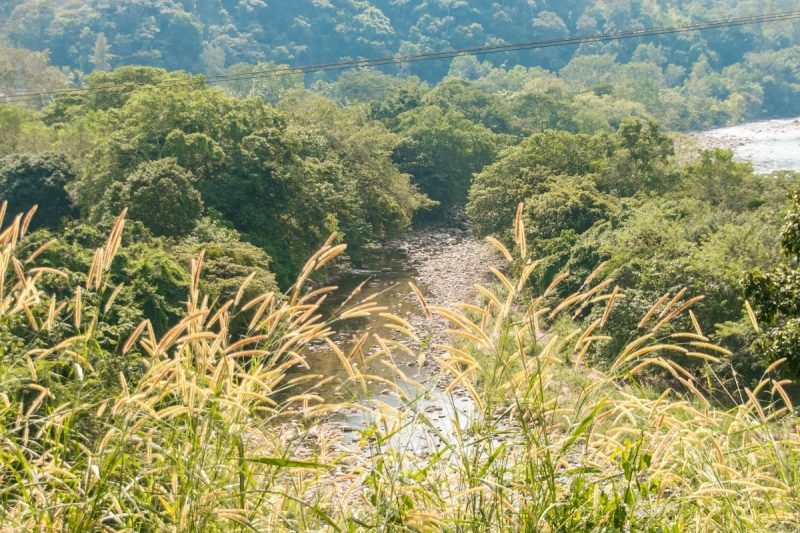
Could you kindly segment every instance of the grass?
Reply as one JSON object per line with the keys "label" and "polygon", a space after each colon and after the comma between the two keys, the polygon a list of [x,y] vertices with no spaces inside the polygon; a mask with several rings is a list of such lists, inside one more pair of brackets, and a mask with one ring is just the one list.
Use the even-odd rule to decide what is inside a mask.
{"label": "grass", "polygon": [[[690,297],[664,298],[642,322],[642,336],[628,344],[607,373],[586,367],[586,354],[614,334],[603,330],[603,319],[583,330],[568,317],[587,302],[609,307],[625,303],[611,283],[588,280],[579,292],[559,303],[529,292],[524,282],[536,266],[528,260],[521,220],[518,216],[514,253],[495,243],[522,274],[512,281],[498,271],[496,288],[481,288],[484,302],[451,308],[423,307],[450,322],[453,345],[438,347],[441,382],[470,396],[471,416],[457,419],[446,432],[429,420],[424,409],[431,392],[423,384],[410,385],[415,395],[393,382],[385,383],[406,401],[402,410],[376,399],[361,408],[371,423],[357,452],[343,448],[341,431],[320,422],[322,416],[344,406],[315,395],[315,385],[330,378],[312,373],[295,383],[287,382],[286,369],[303,362],[302,349],[313,341],[330,337],[338,320],[387,311],[354,293],[337,318],[325,320],[316,312],[328,289],[305,293],[307,276],[344,250],[327,244],[307,264],[295,285],[284,295],[269,293],[245,303],[240,296],[213,309],[198,289],[203,256],[192,266],[192,285],[184,319],[159,339],[145,320],[116,354],[103,353],[93,338],[96,323],[115,302],[107,274],[125,226],[123,213],[80,289],[62,302],[39,289],[42,278],[61,274],[35,267],[35,259],[15,255],[32,213],[15,218],[0,237],[0,329],[22,328],[38,339],[50,332],[67,331],[48,346],[2,347],[0,387],[0,531],[8,532],[458,531],[605,532],[797,531],[800,527],[800,422],[772,366],[756,390],[730,391],[736,403],[724,407],[706,398],[695,376],[670,359],[671,353],[714,362],[727,355],[696,331],[680,332],[669,328],[671,319],[691,310]],[[367,391],[366,382],[382,379],[360,373],[365,356],[391,364],[402,345],[382,338],[380,354],[343,353],[330,343],[348,374],[348,386]],[[641,387],[636,377],[651,368],[664,369],[682,389],[654,393]],[[233,338],[228,325],[240,316],[251,326],[246,336]],[[416,334],[403,319],[384,315],[412,339]],[[135,357],[141,372],[119,371]],[[436,357],[428,349],[413,356]],[[287,399],[287,390],[305,390]]]}

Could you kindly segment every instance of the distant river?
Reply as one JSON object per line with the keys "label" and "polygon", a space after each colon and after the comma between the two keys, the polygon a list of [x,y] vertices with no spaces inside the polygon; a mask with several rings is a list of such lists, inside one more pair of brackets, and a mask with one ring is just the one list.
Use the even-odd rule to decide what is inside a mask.
{"label": "distant river", "polygon": [[800,118],[795,119],[780,119],[749,123],[693,134],[702,148],[711,148],[716,146],[733,150],[738,161],[751,161],[756,172],[764,174],[779,170],[790,170],[800,172]]}

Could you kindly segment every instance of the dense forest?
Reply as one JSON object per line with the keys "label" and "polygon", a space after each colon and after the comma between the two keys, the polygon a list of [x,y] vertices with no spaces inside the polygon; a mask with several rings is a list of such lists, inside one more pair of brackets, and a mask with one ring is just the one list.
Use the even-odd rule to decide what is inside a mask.
{"label": "dense forest", "polygon": [[[439,530],[458,531],[797,531],[797,417],[786,389],[800,378],[800,173],[785,171],[762,175],[724,149],[699,150],[681,133],[757,119],[800,116],[800,20],[629,40],[330,73],[253,76],[209,85],[209,76],[245,74],[272,68],[643,28],[764,13],[764,2],[727,0],[525,0],[314,0],[280,1],[13,0],[0,3],[0,94],[42,93],[23,102],[0,101],[0,374],[0,528],[51,531]],[[420,292],[420,309],[449,321],[461,336],[433,357],[405,319],[383,314],[450,378],[474,402],[475,426],[423,465],[381,448],[418,407],[409,399],[404,413],[378,407],[374,425],[360,434],[364,447],[379,446],[374,468],[339,472],[360,494],[365,506],[333,509],[331,479],[308,474],[341,461],[315,423],[343,405],[324,405],[315,388],[287,400],[286,372],[312,343],[328,343],[349,373],[348,391],[369,380],[364,354],[342,354],[331,340],[333,322],[316,314],[329,291],[321,285],[380,252],[389,239],[434,221],[456,220],[493,242],[509,262],[478,302],[453,310],[429,308]],[[351,318],[384,311],[353,292]],[[680,441],[684,457],[667,461],[664,443]],[[771,12],[794,10],[795,2],[769,2]],[[302,412],[305,420],[288,430],[281,424]],[[510,427],[521,441],[505,443]],[[749,480],[746,492],[730,480]]]}
{"label": "dense forest", "polygon": [[[764,13],[764,4],[753,0],[729,0],[717,2],[694,0],[617,1],[571,0],[566,2],[509,0],[503,2],[440,0],[423,1],[397,0],[303,0],[284,2],[202,0],[190,2],[72,1],[63,2],[6,0],[2,9],[3,34],[11,45],[38,51],[51,49],[54,65],[86,73],[92,70],[134,64],[213,74],[238,63],[276,62],[296,65],[464,48],[651,27]],[[679,77],[681,66],[687,73],[703,54],[717,71],[746,61],[749,54],[767,52],[797,44],[797,28],[791,22],[768,27],[736,27],[709,33],[676,34],[659,38],[654,44],[664,48],[667,62],[672,65],[673,77]],[[536,66],[558,72],[576,55],[613,54],[623,63],[630,62],[640,41],[591,45],[585,49],[568,48],[491,57],[493,64]],[[409,73],[436,82],[448,72],[446,63],[428,63],[408,67]],[[789,0],[778,0],[767,5],[770,12],[791,11],[796,5]]]}
{"label": "dense forest", "polygon": [[[149,66],[211,76],[265,69],[282,64],[293,66],[564,37],[746,16],[764,12],[762,1],[703,2],[698,0],[541,2],[516,0],[499,3],[487,0],[369,1],[224,2],[210,1],[187,2],[73,1],[55,4],[50,0],[19,2],[14,0],[3,3],[0,34],[9,46],[47,54],[23,59],[6,50],[0,89],[7,94],[23,89],[62,84],[84,87],[86,74],[127,65]],[[509,98],[537,78],[540,92],[557,75],[581,112],[572,127],[595,128],[600,118],[590,110],[599,106],[609,113],[662,115],[664,124],[676,129],[692,129],[758,117],[799,114],[797,89],[800,66],[797,22],[788,21],[774,24],[740,26],[704,32],[679,33],[657,37],[483,56],[479,60],[433,61],[386,67],[386,74],[417,77],[433,85],[449,75],[476,81],[482,90]],[[322,89],[337,78],[336,72],[311,75],[294,81]],[[796,5],[790,0],[769,2],[769,12],[791,11]],[[253,93],[274,100],[280,87],[253,88]],[[42,64],[48,59],[62,74],[43,75]],[[340,97],[368,98],[363,89]]]}

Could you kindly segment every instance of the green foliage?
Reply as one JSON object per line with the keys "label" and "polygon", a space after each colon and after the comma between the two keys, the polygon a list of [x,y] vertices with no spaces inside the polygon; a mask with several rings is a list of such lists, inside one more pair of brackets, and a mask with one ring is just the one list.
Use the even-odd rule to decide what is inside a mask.
{"label": "green foliage", "polygon": [[612,80],[616,66],[615,56],[610,54],[592,56],[591,55],[579,56],[575,58],[559,72],[561,78],[569,85],[578,86],[588,88],[607,84]]}
{"label": "green foliage", "polygon": [[[775,264],[778,258],[777,227],[769,218],[782,206],[763,206],[761,213],[739,212],[716,208],[696,198],[682,198],[671,200],[658,198],[639,204],[623,203],[620,209],[548,258],[549,271],[540,283],[547,284],[558,273],[568,271],[580,277],[587,276],[602,260],[607,262],[602,274],[614,280],[625,293],[625,304],[613,307],[606,324],[607,330],[622,333],[613,343],[597,347],[594,361],[610,363],[629,337],[637,333],[639,319],[666,293],[670,298],[686,287],[686,298],[703,295],[705,299],[692,305],[701,331],[729,348],[739,348],[737,360],[725,360],[747,380],[758,379],[760,356],[748,349],[750,334],[746,328],[732,327],[742,319],[742,296],[738,281],[743,270],[757,266],[763,268]],[[586,320],[590,322],[602,315],[604,307],[586,313]],[[559,288],[559,294],[565,295],[578,288],[568,284]],[[721,375],[728,373],[724,365],[717,369]],[[686,319],[682,326],[692,328],[692,324]],[[728,323],[723,331],[716,326]],[[681,363],[691,367],[692,362]]]}
{"label": "green foliage", "polygon": [[[381,123],[368,120],[365,107],[342,108],[318,95],[301,91],[285,94],[278,111],[257,98],[242,100],[191,82],[195,79],[186,77],[187,85],[135,88],[114,100],[60,99],[45,113],[50,122],[63,131],[60,138],[86,147],[81,149],[83,176],[70,186],[89,221],[100,221],[128,207],[131,218],[141,221],[157,235],[182,237],[190,233],[205,209],[214,209],[241,234],[242,239],[264,250],[273,260],[271,267],[284,288],[310,255],[335,231],[357,256],[374,248],[377,240],[408,229],[416,210],[434,205],[410,183],[410,178],[390,158],[401,140]],[[163,71],[142,69],[119,69],[111,73],[93,73],[96,84],[115,76],[136,83],[162,79]],[[462,119],[469,128],[483,130]]]}
{"label": "green foliage", "polygon": [[[575,133],[579,131],[580,127],[576,119],[579,112],[557,89],[545,91],[526,91],[516,95],[509,103],[509,111],[514,117],[512,128],[513,132],[518,134],[529,135],[533,133],[541,133],[547,130],[560,130]],[[593,128],[590,133],[595,133]]]}
{"label": "green foliage", "polygon": [[739,210],[758,205],[759,199],[758,185],[747,179],[753,174],[752,165],[748,163],[737,163],[733,161],[733,151],[718,148],[713,150],[701,150],[699,161],[688,167],[687,188],[689,192],[715,206],[724,206],[733,210]]}
{"label": "green foliage", "polygon": [[[410,6],[407,0],[346,1],[335,5],[327,0],[302,1],[277,5],[261,2],[242,4],[213,0],[186,3],[121,0],[115,4],[16,0],[3,8],[6,17],[0,17],[0,33],[11,45],[39,52],[52,51],[54,65],[69,72],[73,84],[82,85],[82,73],[107,70],[115,66],[148,66],[211,75],[249,73],[287,65],[336,63],[342,60],[424,53],[525,41],[564,37],[685,23],[703,13],[702,20],[734,18],[749,15],[763,7],[753,0],[709,6],[698,0],[658,0],[644,7],[628,3],[617,6],[596,0],[577,0],[563,4],[474,0],[468,4],[442,0]],[[559,72],[572,101],[585,94],[607,97],[626,108],[637,107],[639,117],[656,119],[671,129],[693,129],[766,116],[791,116],[800,113],[797,30],[789,23],[725,28],[715,32],[669,34],[651,38],[646,44],[633,40],[586,43],[580,46],[457,57],[450,61],[414,62],[346,72],[324,72],[313,82],[298,74],[256,79],[239,79],[226,84],[232,93],[244,97],[258,96],[274,104],[290,89],[299,89],[305,80],[341,103],[377,102],[414,76],[432,83],[472,80],[481,92],[504,95],[530,91],[538,82]],[[484,97],[471,96],[453,104],[466,116],[498,132],[512,132],[509,115],[489,97],[487,110],[472,105]],[[585,134],[620,127],[617,121],[604,126],[598,115],[586,112],[576,122]],[[792,10],[791,0],[781,0],[770,5],[771,12]],[[444,98],[429,103],[447,109],[450,84]]]}
{"label": "green foliage", "polygon": [[60,223],[61,219],[74,213],[72,202],[65,188],[77,178],[72,165],[63,152],[45,152],[38,155],[28,154],[20,154],[10,155],[0,159],[0,203],[4,200],[8,202],[7,211],[12,215],[26,212],[36,204],[44,213],[32,220],[30,228],[35,229],[42,226],[55,227]]}
{"label": "green foliage", "polygon": [[421,105],[425,96],[428,92],[428,88],[426,84],[415,81],[412,77],[412,80],[403,82],[390,91],[380,100],[375,100],[370,102],[370,118],[377,120],[381,120],[392,119],[404,112],[409,111]]}
{"label": "green foliage", "polygon": [[101,32],[97,37],[95,41],[94,54],[90,57],[90,61],[94,66],[95,70],[105,72],[111,70],[110,61],[113,57],[109,50],[110,48],[104,33]]}
{"label": "green foliage", "polygon": [[462,55],[454,58],[451,62],[447,77],[458,78],[469,80],[475,80],[486,77],[492,70],[492,65],[489,61],[479,62],[475,56],[469,55]]}
{"label": "green foliage", "polygon": [[614,206],[614,199],[598,191],[591,175],[581,176],[565,176],[551,176],[537,187],[536,193],[525,202],[525,218],[526,226],[537,239],[549,239],[559,236],[562,231],[573,231],[579,234],[589,229],[595,222],[606,217]]}
{"label": "green foliage", "polygon": [[800,314],[800,269],[794,268],[800,255],[800,223],[800,192],[796,188],[790,195],[793,203],[792,208],[786,216],[784,225],[781,229],[781,244],[784,255],[791,260],[792,266],[782,263],[767,273],[757,269],[745,272],[742,282],[746,296],[753,305],[758,320],[765,330],[757,342],[766,354],[769,364],[786,357],[785,372],[795,379],[800,379]]}
{"label": "green foliage", "polygon": [[[476,230],[479,235],[498,233],[509,227],[509,220],[513,220],[518,204],[522,202],[531,203],[537,195],[547,191],[559,180],[558,176],[587,176],[601,170],[604,165],[604,158],[609,152],[613,153],[614,139],[602,133],[592,137],[555,131],[548,132],[531,135],[519,144],[502,152],[495,163],[476,175],[470,190],[467,212],[476,225]],[[545,233],[559,232],[557,228],[553,228]],[[588,185],[589,189],[594,189],[594,185]],[[591,181],[597,178],[587,178]]]}
{"label": "green foliage", "polygon": [[[271,259],[262,249],[242,241],[238,232],[230,227],[228,223],[221,218],[221,214],[212,209],[210,215],[199,220],[191,235],[170,250],[185,269],[189,269],[193,260],[203,257],[202,266],[203,273],[200,283],[201,289],[217,304],[236,298],[240,288],[244,286],[244,290],[239,298],[248,301],[257,296],[278,290],[274,275],[270,270]],[[244,285],[249,276],[251,281]]]}
{"label": "green foliage", "polygon": [[[97,337],[101,350],[114,353],[144,318],[149,319],[155,330],[163,334],[176,323],[182,312],[182,302],[187,298],[189,276],[187,270],[159,240],[154,240],[147,230],[137,225],[127,231],[127,236],[109,269],[109,280],[113,287],[120,289],[114,301],[118,303],[107,311],[103,310],[114,290],[86,298],[94,298],[84,302],[91,317],[97,319]],[[65,272],[67,276],[47,278],[43,288],[58,298],[71,298],[77,286],[86,284],[86,273],[93,261],[96,249],[105,246],[109,229],[101,229],[96,226],[72,222],[55,233],[51,230],[39,230],[27,237],[22,246],[31,252],[55,237],[57,241],[47,248],[37,259],[39,265]]]}
{"label": "green foliage", "polygon": [[0,157],[17,153],[38,153],[52,148],[53,132],[47,129],[34,113],[28,110],[6,105],[0,107]]}
{"label": "green foliage", "polygon": [[[572,275],[555,289],[553,298],[566,298],[580,288],[578,282],[591,274],[599,264],[606,263],[599,275],[613,280],[625,296],[625,305],[614,306],[604,322],[615,341],[596,345],[589,355],[596,364],[610,364],[630,339],[640,334],[639,320],[662,295],[674,295],[685,288],[685,298],[704,295],[693,307],[699,330],[737,352],[716,369],[718,375],[733,378],[730,367],[745,381],[757,380],[764,367],[761,348],[750,348],[754,335],[741,325],[743,300],[738,281],[745,269],[773,267],[779,260],[778,219],[785,206],[780,191],[797,185],[798,175],[790,173],[756,176],[751,165],[733,162],[732,153],[721,150],[700,152],[698,159],[679,169],[672,160],[673,140],[660,132],[657,123],[627,118],[614,136],[602,132],[593,136],[552,131],[533,135],[498,155],[497,161],[475,176],[466,209],[479,235],[495,235],[509,246],[514,243],[512,221],[519,204],[524,203],[523,218],[529,248],[541,262],[528,284],[543,291],[558,276],[567,272]],[[757,273],[750,276],[751,292],[762,291],[765,313],[773,315],[782,289],[791,302],[791,279],[785,268],[767,276]],[[588,305],[575,316],[589,323],[602,317],[606,307]],[[786,348],[794,337],[787,333],[775,341]],[[791,246],[791,232],[782,232],[786,246]],[[689,368],[697,364],[688,359],[678,361]],[[694,327],[687,319],[681,326]]]}
{"label": "green foliage", "polygon": [[[224,70],[221,74],[242,77],[227,82],[222,85],[223,90],[239,98],[247,98],[260,97],[263,101],[274,105],[291,91],[304,88],[303,75],[279,71],[288,68],[288,65],[279,65],[273,62],[260,62],[256,65],[245,63],[239,63]],[[280,72],[281,75],[253,77],[248,78],[247,75],[259,72],[268,72],[270,71]]]}
{"label": "green foliage", "polygon": [[465,204],[473,174],[477,173],[493,161],[503,141],[482,125],[473,123],[457,110],[445,111],[437,106],[423,106],[404,113],[391,122],[392,129],[400,135],[401,139],[393,153],[393,158],[401,170],[413,176],[413,180],[420,190],[433,200],[439,202],[442,208]]}
{"label": "green foliage", "polygon": [[469,81],[451,78],[443,81],[425,96],[424,100],[425,104],[438,107],[445,111],[456,110],[473,122],[482,125],[495,133],[509,133],[512,118],[500,96],[485,93],[476,88]]}
{"label": "green foliage", "polygon": [[383,101],[398,88],[404,86],[412,86],[419,83],[419,78],[413,78],[406,80],[390,76],[375,70],[363,70],[359,71],[344,71],[337,81],[324,90],[336,101],[346,105],[358,102],[365,103]]}
{"label": "green foliage", "polygon": [[[63,89],[67,79],[60,69],[49,65],[50,55],[49,50],[39,51],[33,51],[26,49],[0,47],[0,92],[4,95],[11,95],[21,93],[40,93]],[[33,95],[26,104],[39,105],[48,100],[42,98],[38,98]],[[31,2],[23,6],[35,6],[37,2]],[[49,1],[40,4],[52,5]],[[39,50],[38,46],[33,49]]]}
{"label": "green foliage", "polygon": [[14,9],[6,23],[5,30],[9,40],[17,47],[41,51],[45,48],[48,27],[55,21],[56,4],[48,0],[39,0],[19,4]]}
{"label": "green foliage", "polygon": [[175,158],[166,158],[151,162],[143,162],[130,174],[107,189],[99,207],[104,215],[120,211],[127,207],[131,219],[142,221],[156,236],[180,236],[189,234],[202,214],[203,203],[199,193],[193,186],[194,178],[191,173],[178,166]]}
{"label": "green foliage", "polygon": [[[409,228],[415,211],[435,205],[412,182],[412,177],[392,162],[392,158],[402,140],[382,124],[368,119],[366,107],[354,107],[343,109],[316,95],[306,94],[284,101],[280,107],[301,128],[294,131],[305,140],[301,154],[310,160],[327,162],[341,175],[343,194],[329,198],[339,204],[339,224],[353,253],[372,246],[374,239],[394,236]],[[332,154],[340,154],[337,159]]]}
{"label": "green foliage", "polygon": [[[188,70],[263,62],[316,64],[334,62],[344,58],[379,57],[531,40],[531,31],[537,40],[683,23],[690,14],[703,13],[704,19],[741,17],[761,6],[752,0],[709,7],[698,0],[676,2],[661,0],[645,7],[626,3],[618,7],[594,0],[579,0],[565,4],[499,3],[489,0],[476,0],[467,6],[451,1],[427,2],[411,6],[405,1],[381,0],[335,4],[325,0],[287,4],[251,3],[244,6],[228,2],[157,3],[128,1],[112,5],[100,3],[55,3],[46,0],[9,3],[1,20],[4,36],[16,46],[54,50],[59,65],[88,72],[97,36],[104,32],[119,64],[139,64]],[[746,60],[760,65],[790,63],[792,58],[770,56],[779,47],[798,43],[791,25],[781,26],[727,28],[709,35],[664,35],[653,40],[652,51],[634,40],[551,50],[497,54],[487,57],[496,65],[506,62],[558,70],[566,66],[574,54],[589,57],[617,56],[618,60],[687,67],[703,54],[722,67]],[[430,80],[448,74],[447,62],[430,62],[391,67],[392,72],[414,73]],[[792,3],[782,0],[771,7],[774,11],[791,10]]]}
{"label": "green foliage", "polygon": [[[187,75],[181,72],[168,73],[163,69],[129,66],[123,66],[111,72],[96,71],[85,77],[87,91],[76,95],[67,95],[57,98],[53,104],[44,110],[43,117],[45,122],[50,125],[64,125],[77,117],[92,111],[105,111],[112,109],[122,108],[138,88],[145,85],[167,81],[180,82],[190,86],[203,84],[204,78]],[[109,85],[122,86],[112,91],[103,89]]]}
{"label": "green foliage", "polygon": [[646,124],[637,118],[630,118],[622,121],[617,134],[620,148],[611,160],[609,166],[602,179],[602,185],[606,190],[615,191],[622,197],[632,196],[639,192],[649,191],[664,192],[671,190],[677,182],[677,173],[668,163],[668,158],[674,154],[672,139],[659,132],[659,124],[651,119]]}

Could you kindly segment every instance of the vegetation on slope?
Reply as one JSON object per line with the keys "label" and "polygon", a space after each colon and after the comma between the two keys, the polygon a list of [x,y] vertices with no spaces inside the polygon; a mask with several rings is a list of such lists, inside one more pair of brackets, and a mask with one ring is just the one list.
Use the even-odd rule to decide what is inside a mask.
{"label": "vegetation on slope", "polygon": [[[513,228],[508,222],[522,202],[528,243],[541,263],[532,280],[541,290],[567,271],[579,279],[603,264],[602,275],[615,279],[630,299],[606,318],[620,337],[595,353],[597,361],[611,361],[629,336],[637,334],[639,317],[664,294],[687,287],[690,293],[706,295],[706,300],[693,307],[699,326],[718,342],[740,353],[733,368],[747,379],[757,379],[763,369],[758,349],[747,348],[754,340],[739,283],[746,268],[767,268],[781,261],[779,232],[787,207],[785,191],[800,184],[796,173],[754,176],[751,165],[732,161],[732,153],[722,150],[704,151],[696,161],[679,168],[672,161],[673,141],[659,132],[656,126],[633,120],[624,122],[617,135],[598,134],[592,137],[561,132],[534,135],[502,153],[496,162],[474,178],[467,210],[479,235],[494,235],[507,245],[514,240]],[[577,289],[577,281],[562,284],[556,292],[563,299]],[[597,318],[586,309],[578,315],[589,322]]]}
{"label": "vegetation on slope", "polygon": [[[707,8],[695,1],[623,2],[343,2],[102,4],[33,0],[0,8],[5,47],[0,55],[0,93],[86,87],[90,91],[40,97],[28,107],[0,106],[0,196],[7,225],[0,238],[0,524],[13,530],[76,531],[361,531],[796,531],[800,524],[796,460],[800,447],[789,379],[798,379],[797,231],[799,174],[786,172],[761,177],[724,150],[687,152],[669,132],[800,113],[797,22],[496,57],[401,66],[397,71],[242,79],[210,89],[200,74],[245,73],[274,66],[501,42],[640,27],[748,14],[759,6],[747,1]],[[327,291],[318,284],[420,220],[462,210],[510,262],[478,301],[451,309],[424,309],[451,322],[453,346],[437,346],[442,381],[470,395],[473,411],[447,435],[430,424],[422,408],[433,387],[397,377],[420,395],[385,382],[405,403],[400,411],[378,400],[346,406],[318,395],[321,374],[287,384],[286,369],[303,362],[302,347],[329,338],[337,320],[384,311],[352,294],[352,307],[324,320],[316,313]],[[363,410],[372,424],[360,434],[361,451],[341,451],[341,433],[322,422],[326,413],[346,407]],[[355,391],[378,379],[353,362],[365,354],[337,354]],[[377,358],[391,366],[400,345],[388,339]],[[417,342],[403,318],[383,315]]]}
{"label": "vegetation on slope", "polygon": [[[509,222],[522,202],[530,247],[543,262],[532,280],[542,289],[566,271],[584,277],[605,261],[603,276],[613,277],[631,296],[632,314],[613,313],[609,319],[628,335],[636,333],[636,316],[665,293],[685,287],[708,298],[694,309],[699,325],[718,342],[738,352],[735,371],[753,381],[771,360],[748,328],[740,279],[747,269],[766,271],[780,264],[779,228],[786,209],[785,193],[800,184],[795,173],[756,176],[749,165],[734,162],[729,151],[708,151],[693,157],[675,156],[675,140],[653,119],[622,117],[614,131],[608,121],[586,133],[575,127],[577,94],[564,92],[563,84],[537,86],[541,80],[559,81],[539,72],[512,99],[482,89],[481,83],[450,78],[431,88],[415,79],[401,80],[369,71],[346,75],[326,93],[289,86],[272,105],[244,90],[238,95],[203,85],[202,78],[146,68],[124,67],[110,73],[94,73],[89,86],[167,80],[182,83],[159,87],[133,86],[123,91],[96,91],[61,96],[40,112],[5,106],[1,110],[3,152],[9,154],[0,166],[0,197],[10,199],[13,211],[24,211],[34,204],[52,206],[33,226],[81,248],[82,263],[47,255],[52,267],[82,272],[97,245],[92,227],[107,228],[124,207],[139,229],[130,238],[132,248],[161,250],[173,266],[153,269],[140,282],[154,286],[144,291],[163,297],[179,279],[187,279],[190,256],[205,248],[215,264],[213,298],[224,298],[255,268],[264,286],[288,287],[308,256],[334,232],[355,261],[379,248],[380,241],[410,228],[412,221],[464,206],[479,235],[493,235],[508,245],[513,237]],[[174,326],[177,314],[153,303],[138,305],[159,329]],[[621,346],[601,348],[595,361],[608,360]],[[357,89],[367,102],[344,105]],[[597,113],[610,96],[593,96]],[[566,297],[576,286],[565,284],[557,296]],[[329,264],[316,279],[336,272]]]}
{"label": "vegetation on slope", "polygon": [[[626,343],[606,375],[583,370],[582,357],[592,344],[607,342],[614,328],[606,320],[612,308],[626,305],[617,289],[590,276],[571,298],[543,307],[554,286],[541,293],[527,291],[525,281],[534,272],[520,208],[513,254],[497,243],[509,260],[524,266],[521,277],[510,280],[498,272],[498,289],[485,291],[486,305],[454,309],[425,308],[449,321],[461,345],[444,347],[440,364],[472,397],[471,415],[442,433],[424,415],[425,385],[416,397],[387,382],[407,403],[400,411],[375,398],[369,406],[330,404],[313,392],[322,376],[308,375],[306,393],[281,399],[286,369],[304,361],[296,352],[309,342],[330,336],[332,323],[313,315],[326,291],[302,292],[307,277],[344,249],[327,243],[305,266],[296,284],[283,296],[271,291],[248,300],[242,297],[248,281],[222,307],[210,307],[200,288],[204,255],[193,260],[182,319],[160,336],[146,319],[113,351],[101,347],[106,317],[121,305],[111,275],[122,245],[124,219],[120,216],[84,277],[60,297],[45,288],[48,280],[71,279],[66,273],[36,266],[36,259],[22,248],[30,216],[17,216],[1,234],[2,326],[22,332],[13,352],[3,351],[0,385],[0,494],[3,526],[15,530],[228,532],[241,531],[640,531],[795,531],[800,524],[797,467],[800,439],[785,382],[772,379],[781,362],[769,366],[755,390],[734,391],[734,407],[722,408],[700,390],[704,386],[672,358],[673,353],[716,364],[727,351],[712,344],[698,329],[686,332],[673,323],[696,299],[659,300],[643,317],[640,335]],[[342,451],[338,430],[316,423],[320,415],[344,407],[358,408],[373,416],[374,423],[362,432],[361,451]],[[652,366],[668,369],[682,389],[651,395],[635,385],[635,376]],[[587,303],[603,309],[602,317],[587,327],[567,326],[563,318]],[[338,354],[350,377],[345,384],[358,388],[376,377],[361,373],[355,352]],[[386,311],[356,298],[336,319]],[[231,319],[246,317],[244,336],[232,336]],[[376,356],[391,363],[390,348]]]}

